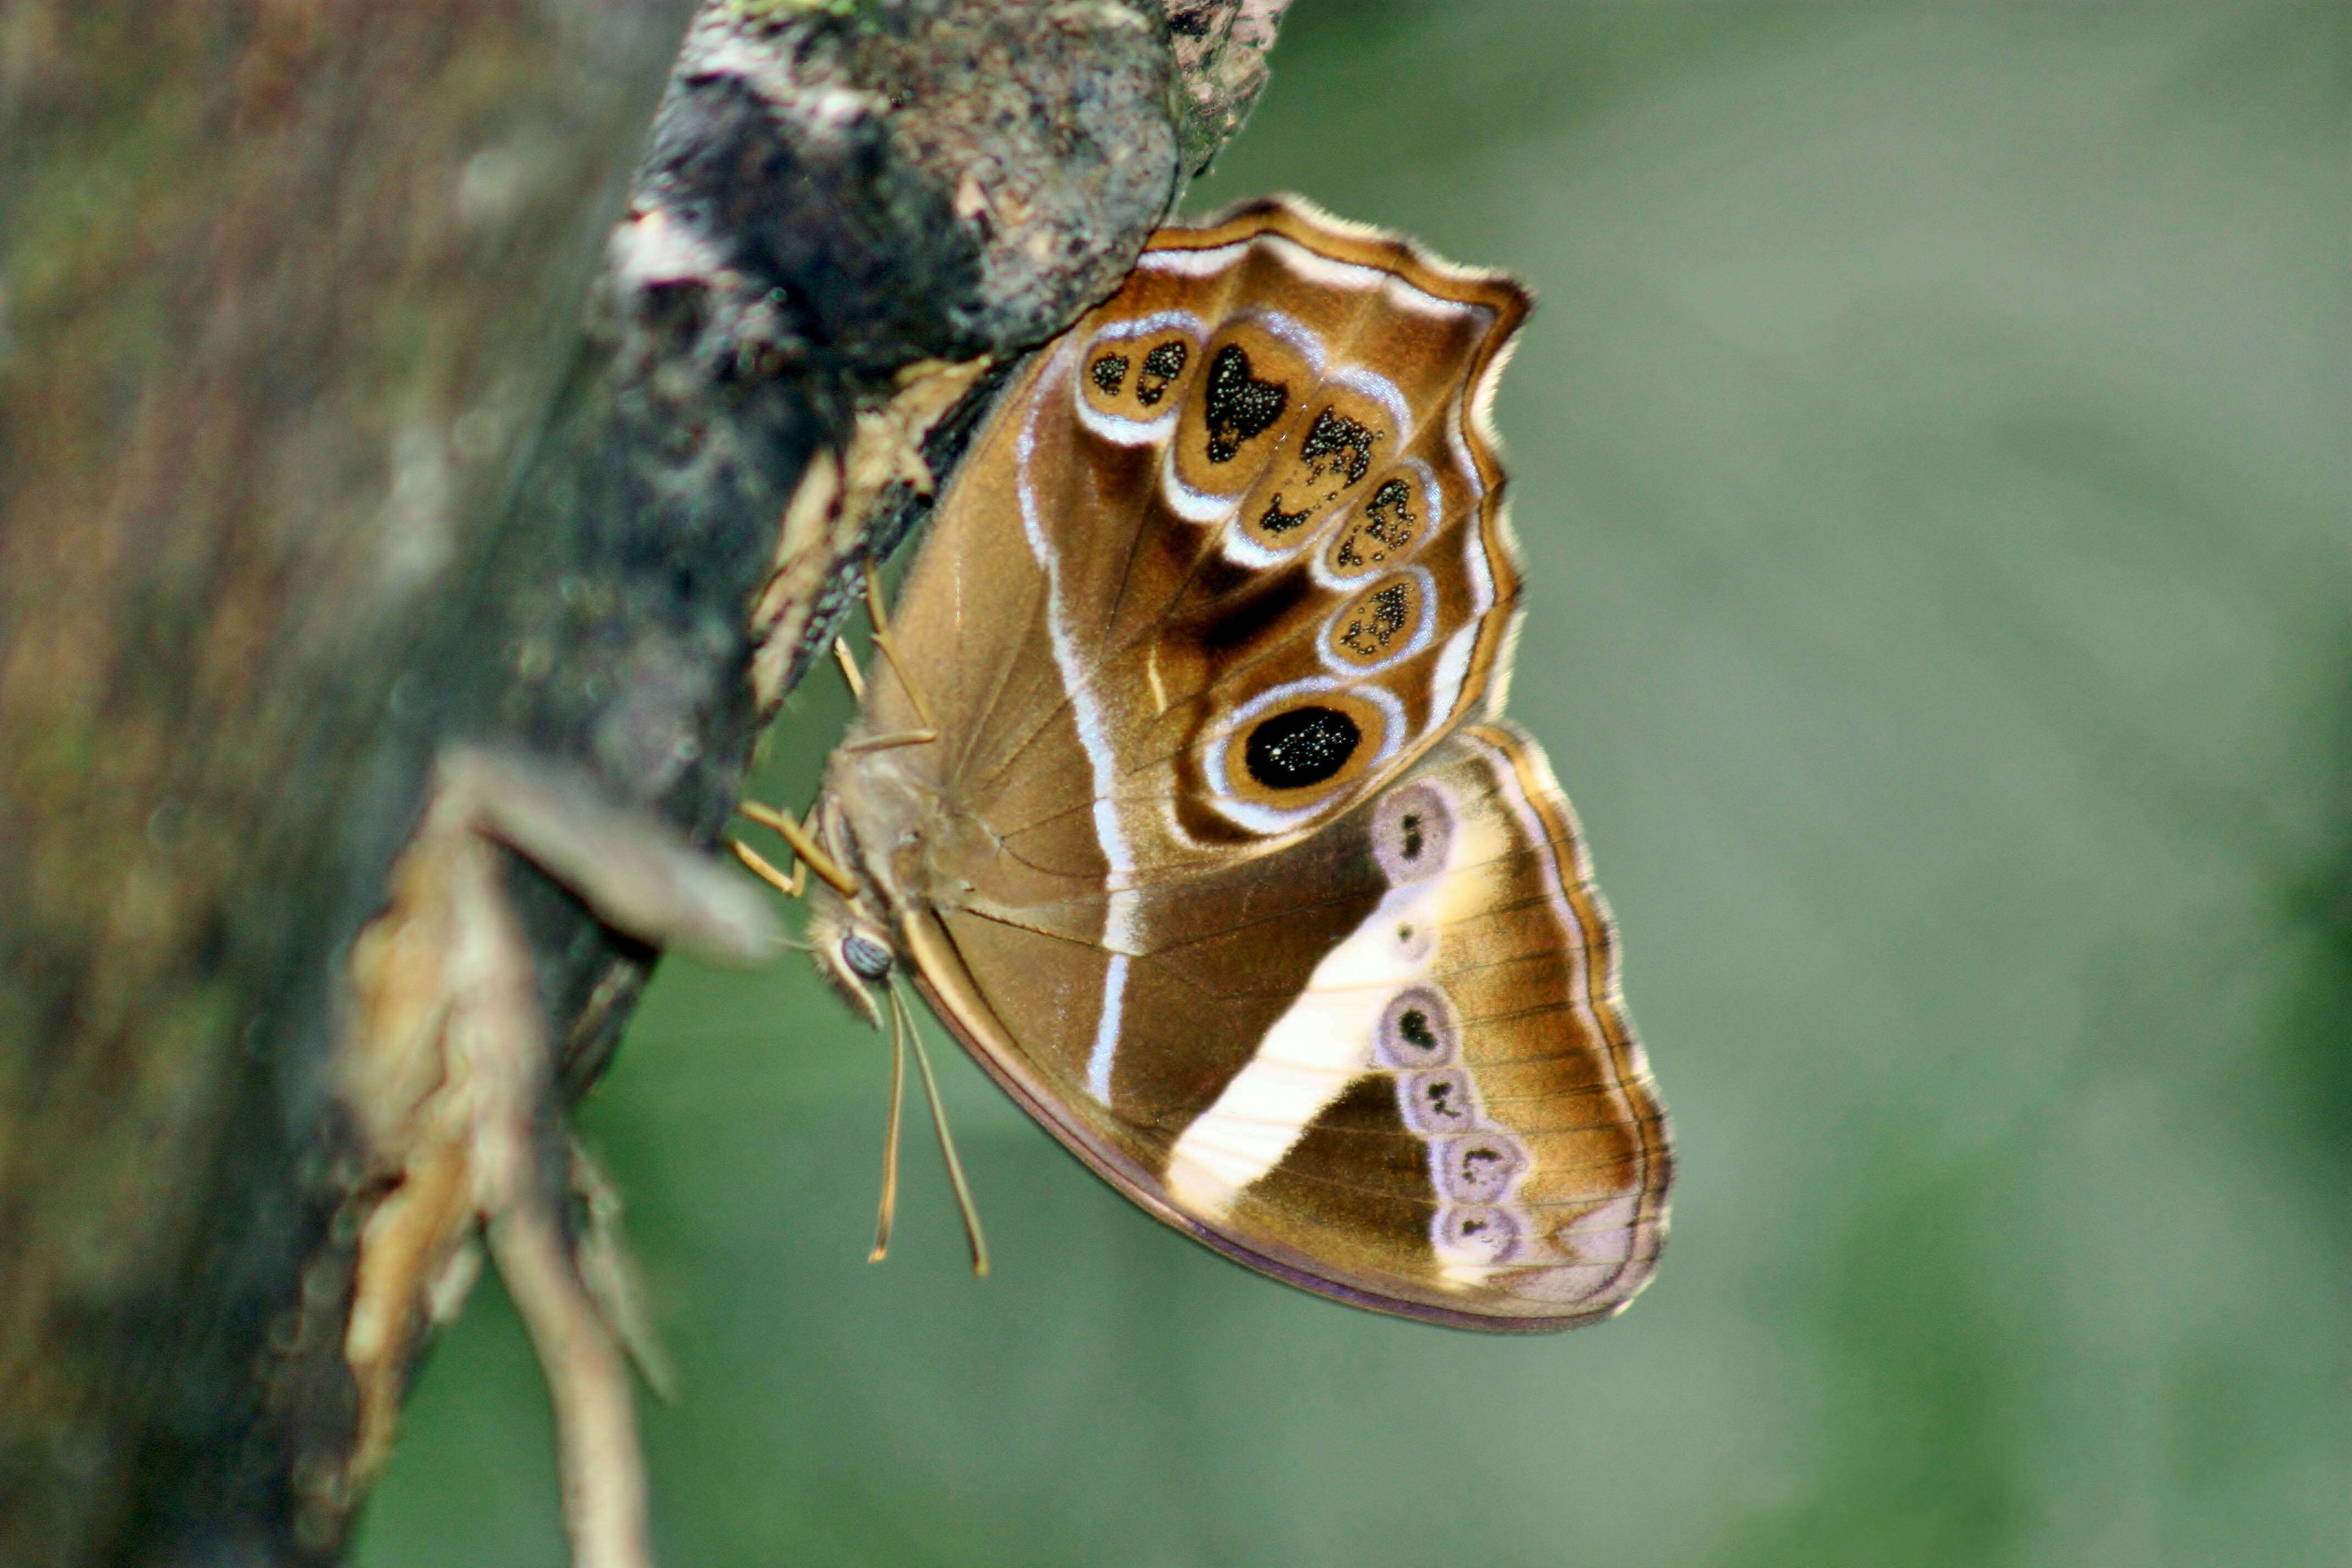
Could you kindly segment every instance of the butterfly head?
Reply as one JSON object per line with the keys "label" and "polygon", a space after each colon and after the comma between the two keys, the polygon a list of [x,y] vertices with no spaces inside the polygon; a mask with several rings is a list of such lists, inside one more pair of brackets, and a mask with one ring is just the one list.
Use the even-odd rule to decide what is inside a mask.
{"label": "butterfly head", "polygon": [[882,1026],[882,1016],[875,989],[887,983],[898,964],[887,926],[872,912],[865,897],[845,897],[821,884],[811,890],[808,940],[820,972],[845,999],[878,1028]]}

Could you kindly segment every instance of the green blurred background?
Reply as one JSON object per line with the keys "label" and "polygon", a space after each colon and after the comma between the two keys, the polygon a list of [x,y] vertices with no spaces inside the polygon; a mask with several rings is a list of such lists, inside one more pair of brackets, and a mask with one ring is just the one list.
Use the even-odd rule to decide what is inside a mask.
{"label": "green blurred background", "polygon": [[[1281,187],[1532,279],[1543,301],[1500,398],[1529,587],[1514,710],[1551,749],[1623,925],[1627,987],[1680,1131],[1675,1237],[1655,1286],[1619,1321],[1555,1340],[1490,1340],[1355,1314],[1239,1271],[1147,1220],[1083,1172],[959,1059],[948,1088],[999,1264],[971,1280],[935,1152],[916,1137],[896,1255],[868,1267],[887,1053],[798,963],[744,978],[669,962],[583,1123],[625,1190],[683,1397],[646,1417],[666,1563],[1220,1568],[1751,1564],[2326,1564],[2352,1563],[2352,415],[2347,404],[2352,59],[2344,5],[1301,4],[1256,118],[1192,206]],[[362,1568],[561,1563],[549,1416],[524,1337],[493,1282],[433,1355],[356,1556]],[[778,737],[768,790],[802,804],[847,706],[822,671]]]}

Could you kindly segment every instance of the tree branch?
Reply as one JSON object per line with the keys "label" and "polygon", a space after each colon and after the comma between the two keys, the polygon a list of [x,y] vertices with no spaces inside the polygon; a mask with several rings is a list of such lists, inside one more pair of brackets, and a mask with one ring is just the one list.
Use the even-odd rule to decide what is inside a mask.
{"label": "tree branch", "polygon": [[[709,841],[727,817],[760,723],[824,642],[863,569],[911,527],[1013,361],[1116,284],[1150,228],[1255,98],[1280,0],[824,3],[733,0],[691,22],[617,227],[609,218],[682,15],[610,0],[288,7],[245,0],[154,7],[25,0],[0,22],[0,1562],[333,1562],[389,1433],[389,1412],[458,1258],[431,1225],[480,1209],[480,1177],[422,1161],[419,1115],[448,1085],[453,901],[415,852],[453,746],[494,745],[550,769],[551,796]],[[667,925],[583,900],[583,868],[524,842],[492,863],[526,948],[562,1096],[577,1095],[606,1061]],[[560,1114],[528,1127],[525,1187],[569,1193]],[[395,1231],[425,1244],[395,1266],[377,1243]],[[464,819],[515,847],[514,817]]]}

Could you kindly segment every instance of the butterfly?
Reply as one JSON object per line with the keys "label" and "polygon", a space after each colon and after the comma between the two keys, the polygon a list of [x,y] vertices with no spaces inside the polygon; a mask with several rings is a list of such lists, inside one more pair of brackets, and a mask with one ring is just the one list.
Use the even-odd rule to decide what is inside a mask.
{"label": "butterfly", "polygon": [[1486,406],[1529,300],[1507,276],[1444,264],[1407,240],[1339,221],[1294,198],[1268,198],[1153,237],[1122,289],[1033,360],[1009,386],[956,474],[877,641],[885,653],[805,825],[770,812],[826,882],[813,889],[809,934],[821,968],[879,1022],[869,990],[904,971],[981,1067],[1077,1157],[1155,1216],[1248,1267],[1356,1306],[1471,1329],[1552,1331],[1614,1313],[1647,1282],[1664,1236],[1672,1158],[1663,1110],[1619,997],[1614,935],[1570,807],[1536,742],[1502,719],[1519,582]]}

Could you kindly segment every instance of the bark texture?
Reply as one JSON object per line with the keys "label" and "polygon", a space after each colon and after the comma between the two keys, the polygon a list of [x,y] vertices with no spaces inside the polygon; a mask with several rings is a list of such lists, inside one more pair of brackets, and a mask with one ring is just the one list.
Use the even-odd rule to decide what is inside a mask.
{"label": "bark texture", "polygon": [[[385,1194],[333,1089],[352,940],[375,915],[450,742],[486,742],[551,758],[703,842],[726,820],[764,710],[807,664],[865,559],[890,548],[921,510],[918,468],[845,460],[932,363],[990,361],[924,437],[942,474],[1006,365],[1115,284],[1181,184],[1246,112],[1280,5],[887,3],[653,5],[589,0],[99,5],[18,0],[0,18],[0,1563],[328,1563],[339,1557],[368,1474],[354,1459],[360,1399],[346,1355],[355,1242]],[[507,874],[570,1095],[601,1070],[654,957],[519,861]],[[795,539],[784,526],[813,461],[832,463],[864,508]]]}

